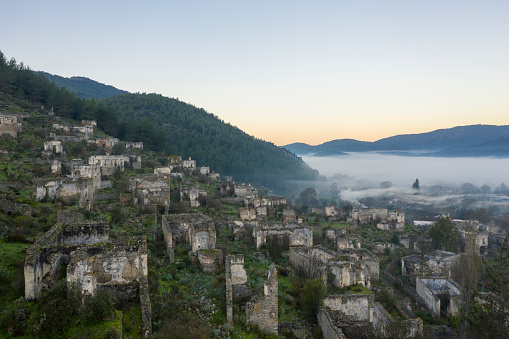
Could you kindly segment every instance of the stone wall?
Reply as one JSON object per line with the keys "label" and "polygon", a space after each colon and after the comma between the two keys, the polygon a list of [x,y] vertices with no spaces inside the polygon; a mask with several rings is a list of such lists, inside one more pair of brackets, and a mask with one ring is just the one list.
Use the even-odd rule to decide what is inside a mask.
{"label": "stone wall", "polygon": [[264,332],[269,333],[278,334],[278,280],[277,271],[274,264],[271,264],[269,268],[268,279],[264,285],[264,296],[256,298],[246,304],[246,322],[254,324]]}
{"label": "stone wall", "polygon": [[69,285],[77,285],[82,292],[95,295],[98,290],[104,289],[115,295],[118,299],[128,302],[139,297],[142,314],[142,336],[147,339],[151,334],[152,329],[151,320],[151,305],[148,290],[148,261],[146,236],[142,237],[128,237],[115,239],[110,242],[86,246],[80,246],[72,253],[70,262],[67,268],[67,281]]}
{"label": "stone wall", "polygon": [[101,171],[101,175],[106,176],[110,176],[114,174],[117,170],[123,172],[124,170],[124,155],[98,155],[94,156],[89,156],[89,165],[98,165]]}
{"label": "stone wall", "polygon": [[174,241],[172,231],[165,216],[162,216],[162,225],[163,235],[166,246],[166,250],[168,254],[170,263],[174,263],[175,259],[174,250]]}
{"label": "stone wall", "polygon": [[197,251],[198,260],[200,264],[201,270],[208,273],[214,273],[219,270],[223,263],[223,252],[218,249],[203,249]]}
{"label": "stone wall", "polygon": [[138,149],[143,149],[144,145],[143,146],[143,142],[126,142],[126,147],[127,149],[131,148]]}
{"label": "stone wall", "polygon": [[372,281],[378,281],[379,277],[379,261],[378,257],[369,251],[365,249],[343,249],[338,251],[338,255],[347,255],[361,262],[367,267],[371,282]]}
{"label": "stone wall", "polygon": [[22,128],[22,122],[21,116],[2,113],[0,115],[0,135],[2,135],[6,134],[13,137],[16,137],[18,132],[21,132]]}
{"label": "stone wall", "polygon": [[321,328],[324,339],[347,339],[341,329],[337,326],[335,324],[333,320],[330,316],[328,312],[323,308],[319,310],[317,317],[318,317],[318,324]]}
{"label": "stone wall", "polygon": [[459,309],[459,302],[460,290],[458,285],[453,281],[444,277],[424,277],[420,278],[416,278],[416,291],[418,296],[423,300],[427,307],[436,317],[440,317],[442,312],[447,316],[453,315],[457,313]]}
{"label": "stone wall", "polygon": [[141,206],[159,206],[164,207],[166,211],[170,204],[170,182],[168,176],[160,177],[156,175],[151,175],[147,176],[143,176],[132,178],[130,180],[130,189],[133,193],[133,204]]}
{"label": "stone wall", "polygon": [[44,150],[47,151],[57,154],[58,153],[63,153],[63,147],[61,141],[45,141],[44,144]]}
{"label": "stone wall", "polygon": [[289,247],[309,247],[313,246],[313,233],[311,227],[302,225],[292,224],[283,225],[279,223],[264,223],[253,228],[253,236],[258,250],[263,244],[267,242],[267,237],[272,236],[289,236]]}
{"label": "stone wall", "polygon": [[246,288],[246,287],[250,290],[249,284],[247,281],[247,274],[244,268],[244,255],[226,255],[225,266],[226,290],[226,314],[228,323],[233,323],[233,307],[234,291],[234,287]]}
{"label": "stone wall", "polygon": [[323,302],[324,306],[329,309],[334,311],[338,311],[341,313],[343,322],[351,323],[360,322],[373,322],[374,312],[374,294],[342,294],[340,295],[331,295],[325,298]]}
{"label": "stone wall", "polygon": [[24,266],[25,284],[25,299],[30,300],[37,299],[44,288],[50,288],[55,280],[58,276],[60,267],[62,260],[68,260],[69,253],[73,250],[80,244],[107,241],[109,237],[109,229],[106,223],[90,223],[79,225],[67,225],[57,224],[54,226],[32,245],[28,248]]}
{"label": "stone wall", "polygon": [[36,197],[36,201],[39,201],[45,198],[52,200],[60,198],[69,203],[74,199],[79,207],[91,209],[95,198],[95,189],[93,179],[82,178],[78,179],[73,179],[65,178],[67,179],[55,180],[47,180],[38,182],[34,191]]}

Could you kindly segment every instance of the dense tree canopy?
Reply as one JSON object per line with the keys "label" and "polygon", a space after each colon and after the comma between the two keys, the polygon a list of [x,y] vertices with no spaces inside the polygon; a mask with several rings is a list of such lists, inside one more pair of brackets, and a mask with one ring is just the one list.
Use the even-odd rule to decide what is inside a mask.
{"label": "dense tree canopy", "polygon": [[454,252],[458,252],[459,248],[459,234],[457,229],[453,222],[447,218],[443,217],[432,226],[429,231],[429,235],[432,240],[432,245],[434,249],[437,249]]}
{"label": "dense tree canopy", "polygon": [[154,94],[127,94],[102,100],[89,99],[85,100],[51,82],[41,74],[32,71],[22,63],[18,63],[13,59],[7,61],[4,54],[0,52],[0,93],[13,99],[18,99],[32,103],[33,107],[53,109],[56,115],[72,118],[77,120],[86,119],[96,120],[99,128],[108,134],[126,141],[143,141],[145,148],[168,155],[173,154],[194,158],[202,166],[209,165],[211,169],[224,175],[232,175],[236,181],[250,182],[257,186],[263,185],[282,193],[295,180],[312,180],[318,178],[318,173],[293,154],[268,142],[250,136],[239,129],[222,121],[212,114],[184,102]]}

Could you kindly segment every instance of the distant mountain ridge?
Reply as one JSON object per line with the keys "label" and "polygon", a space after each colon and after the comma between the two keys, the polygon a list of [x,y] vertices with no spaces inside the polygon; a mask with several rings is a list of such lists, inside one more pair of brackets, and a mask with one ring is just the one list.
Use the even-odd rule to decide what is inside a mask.
{"label": "distant mountain ridge", "polygon": [[75,93],[79,97],[83,99],[102,99],[118,95],[129,93],[128,91],[118,89],[110,85],[106,85],[88,78],[80,76],[74,76],[69,78],[51,74],[46,72],[37,72],[43,75],[49,80],[54,82],[59,87],[65,87],[69,91]]}
{"label": "distant mountain ridge", "polygon": [[315,146],[302,143],[293,143],[283,147],[298,155],[307,155],[311,154],[315,156],[343,155],[349,152],[381,152],[402,155],[410,155],[431,156],[454,157],[477,157],[484,156],[509,157],[509,125],[469,125],[431,131],[426,133],[397,135],[372,142],[367,142],[350,139],[342,139],[334,140]]}

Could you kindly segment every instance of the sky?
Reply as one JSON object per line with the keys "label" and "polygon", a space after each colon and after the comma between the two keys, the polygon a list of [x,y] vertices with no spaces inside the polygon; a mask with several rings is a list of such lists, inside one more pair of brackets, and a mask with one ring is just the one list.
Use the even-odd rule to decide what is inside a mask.
{"label": "sky", "polygon": [[279,145],[300,142],[316,145],[330,140],[348,138],[371,142],[391,135],[419,133],[461,125],[480,124],[508,125],[509,118],[509,1],[434,0],[418,1],[251,1],[95,1],[39,1],[2,1],[0,13],[0,49],[8,59],[13,57],[32,68],[67,77],[82,76],[132,92],[159,93],[200,107],[252,135]]}

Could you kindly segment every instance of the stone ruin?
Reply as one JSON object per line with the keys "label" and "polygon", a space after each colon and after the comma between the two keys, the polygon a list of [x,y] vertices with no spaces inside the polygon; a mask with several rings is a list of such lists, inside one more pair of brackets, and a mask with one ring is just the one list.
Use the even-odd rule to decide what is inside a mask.
{"label": "stone ruin", "polygon": [[183,168],[188,169],[195,169],[196,167],[196,160],[192,160],[190,156],[189,159],[190,160],[181,160],[181,164]]}
{"label": "stone ruin", "polygon": [[[278,334],[278,280],[277,271],[274,264],[269,266],[268,279],[264,284],[264,295],[255,297],[246,303],[245,309],[246,313],[246,322],[255,325],[264,332],[269,333]],[[233,324],[233,304],[234,300],[244,300],[252,296],[252,291],[247,279],[247,275],[244,266],[244,255],[228,255],[225,261],[226,289],[226,305],[227,321]]]}
{"label": "stone ruin", "polygon": [[226,292],[226,314],[228,323],[233,323],[233,300],[244,300],[252,295],[251,288],[247,279],[247,274],[244,268],[244,255],[227,255],[225,261]]}
{"label": "stone ruin", "polygon": [[99,166],[94,164],[86,165],[82,164],[81,159],[72,159],[71,162],[71,177],[74,179],[79,179],[84,178],[92,180],[94,188],[98,190],[102,188],[103,184],[102,183],[102,178],[100,168]]}
{"label": "stone ruin", "polygon": [[460,297],[461,293],[460,289],[457,283],[452,280],[445,277],[418,277],[416,280],[416,290],[417,294],[422,300],[426,306],[432,313],[436,317],[440,317],[442,316],[447,317],[455,315],[459,310],[461,303]]}
{"label": "stone ruin", "polygon": [[379,220],[387,220],[388,214],[388,210],[385,208],[362,208],[354,207],[351,212],[350,216],[347,220],[347,222],[351,222],[366,223]]}
{"label": "stone ruin", "polygon": [[24,267],[25,283],[25,299],[30,300],[37,299],[40,295],[42,291],[51,288],[54,282],[58,281],[60,268],[62,262],[69,262],[71,254],[79,245],[90,244],[107,241],[109,238],[109,229],[107,223],[62,224],[58,223],[27,249],[27,254]]}
{"label": "stone ruin", "polygon": [[181,186],[180,191],[180,201],[189,200],[191,208],[192,207],[199,207],[201,204],[199,200],[200,197],[206,197],[207,195],[206,189],[201,188],[198,184],[194,186]]}
{"label": "stone ruin", "polygon": [[70,142],[77,142],[86,141],[93,137],[94,130],[96,126],[96,122],[92,121],[82,120],[82,126],[74,126],[59,124],[57,123],[53,124],[53,129],[55,132],[50,133],[50,137],[55,141]]}
{"label": "stone ruin", "polygon": [[34,194],[36,197],[36,201],[40,201],[46,198],[50,200],[58,199],[62,199],[70,204],[72,200],[76,200],[76,204],[80,207],[84,208],[91,209],[93,205],[95,197],[95,188],[93,179],[87,178],[63,178],[58,180],[51,179],[49,180],[39,180],[34,190]]}
{"label": "stone ruin", "polygon": [[323,302],[323,306],[318,313],[318,323],[322,330],[324,338],[338,338],[377,337],[386,337],[390,335],[403,338],[415,338],[422,337],[423,331],[423,323],[420,318],[403,320],[398,322],[378,303],[374,302],[374,294],[342,294],[340,295],[332,295],[325,298]]}
{"label": "stone ruin", "polygon": [[289,259],[293,267],[302,271],[307,277],[312,278],[321,277],[326,286],[332,278],[332,283],[340,288],[356,284],[360,284],[368,288],[371,286],[371,282],[378,280],[379,271],[378,258],[366,250],[351,250],[344,252],[342,251],[337,253],[322,246],[316,246],[307,248],[304,247],[290,248]]}
{"label": "stone ruin", "polygon": [[202,270],[206,272],[215,272],[222,264],[223,256],[221,250],[215,249],[216,241],[216,233],[214,223],[210,218],[200,213],[192,214],[178,214],[162,216],[162,229],[167,252],[171,263],[175,262],[174,248],[178,242],[185,242],[191,245],[191,250],[197,254]]}
{"label": "stone ruin", "polygon": [[283,211],[283,222],[288,223],[293,223],[297,222],[297,219],[295,211],[292,209],[288,209],[288,208]]}
{"label": "stone ruin", "polygon": [[289,247],[309,247],[313,246],[313,229],[309,226],[294,224],[268,223],[263,223],[253,228],[253,237],[255,240],[257,250],[258,249],[267,242],[267,238],[273,236],[286,237],[288,240]]}
{"label": "stone ruin", "polygon": [[454,271],[458,270],[461,254],[439,250],[436,250],[427,254],[422,257],[416,254],[411,255],[401,258],[402,275],[405,276],[425,275],[444,276],[450,277]]}
{"label": "stone ruin", "polygon": [[112,176],[117,171],[124,172],[124,155],[97,155],[89,157],[89,165],[96,165],[100,167],[101,175],[106,176]]}
{"label": "stone ruin", "polygon": [[55,175],[60,176],[62,172],[62,163],[60,160],[56,160],[56,159],[52,161],[51,168],[51,173]]}
{"label": "stone ruin", "polygon": [[141,142],[126,142],[126,149],[132,148],[135,149],[143,149],[144,147],[143,142],[139,141]]}
{"label": "stone ruin", "polygon": [[61,267],[62,263],[67,263],[67,284],[76,284],[81,292],[95,295],[97,290],[104,289],[115,295],[118,299],[128,301],[135,300],[139,297],[142,313],[142,319],[143,337],[147,338],[151,333],[151,306],[148,292],[147,269],[147,246],[145,237],[137,237],[109,239],[109,229],[107,223],[99,223],[83,222],[83,216],[79,213],[57,212],[57,219],[58,223],[54,226],[32,245],[28,248],[24,266],[25,288],[25,299],[32,300],[39,298],[42,292],[51,288],[60,278]]}
{"label": "stone ruin", "polygon": [[264,295],[255,298],[246,304],[246,322],[256,325],[264,332],[269,333],[278,334],[278,278],[277,271],[274,264],[269,265],[268,279],[264,284]]}
{"label": "stone ruin", "polygon": [[135,302],[139,300],[142,314],[142,334],[145,339],[152,333],[151,314],[151,305],[148,290],[148,269],[146,237],[142,237],[128,237],[114,239],[108,242],[78,247],[71,255],[71,259],[67,267],[67,281],[69,286],[76,284],[82,293],[95,296],[98,290],[105,290],[109,292],[122,302]]}
{"label": "stone ruin", "polygon": [[22,131],[22,121],[24,116],[14,114],[10,114],[2,112],[0,115],[0,135],[4,135],[4,134],[8,135],[12,137],[16,137],[18,133]]}
{"label": "stone ruin", "polygon": [[61,141],[45,141],[44,144],[44,150],[43,154],[49,156],[51,156],[53,154],[60,154],[64,153],[63,147]]}
{"label": "stone ruin", "polygon": [[163,207],[165,212],[166,213],[170,205],[170,179],[166,176],[145,175],[145,176],[130,177],[129,182],[129,191],[133,193],[133,201],[134,205],[145,206]]}
{"label": "stone ruin", "polygon": [[237,196],[242,198],[249,197],[252,199],[256,198],[258,196],[258,192],[257,189],[249,184],[247,185],[244,183],[240,184],[235,184],[234,187],[234,192]]}
{"label": "stone ruin", "polygon": [[346,235],[343,237],[337,237],[336,240],[337,248],[338,250],[345,249],[360,249],[361,247],[361,239],[360,235],[356,234],[349,234],[351,235]]}
{"label": "stone ruin", "polygon": [[103,148],[107,150],[111,150],[115,144],[116,145],[119,141],[119,139],[117,138],[97,138],[95,139],[90,139],[87,141],[89,145],[90,144],[95,145],[99,147]]}
{"label": "stone ruin", "polygon": [[285,205],[286,203],[286,197],[281,196],[259,197],[255,197],[251,195],[252,196],[245,196],[244,199],[244,205],[247,207],[252,206],[256,208],[264,206],[271,208],[274,207],[281,205]]}

